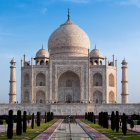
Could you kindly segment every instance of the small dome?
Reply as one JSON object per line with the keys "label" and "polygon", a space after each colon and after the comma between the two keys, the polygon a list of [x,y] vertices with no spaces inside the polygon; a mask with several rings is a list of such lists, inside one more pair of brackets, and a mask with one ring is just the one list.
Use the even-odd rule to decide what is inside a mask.
{"label": "small dome", "polygon": [[39,50],[36,54],[36,58],[49,58],[49,54],[43,47],[42,45],[42,49]]}
{"label": "small dome", "polygon": [[10,63],[16,63],[15,59],[13,58]]}
{"label": "small dome", "polygon": [[90,47],[90,42],[88,37],[86,33],[69,19],[57,29],[53,32],[48,41],[48,48],[50,55],[58,54],[62,55],[61,54],[69,56],[77,56],[81,55],[86,56],[88,55],[88,50]]}
{"label": "small dome", "polygon": [[90,58],[103,58],[102,54],[101,53],[98,49],[97,50],[95,45],[95,49],[93,49],[90,53]]}
{"label": "small dome", "polygon": [[123,59],[122,63],[124,65],[128,64],[127,63],[124,57],[124,61]]}

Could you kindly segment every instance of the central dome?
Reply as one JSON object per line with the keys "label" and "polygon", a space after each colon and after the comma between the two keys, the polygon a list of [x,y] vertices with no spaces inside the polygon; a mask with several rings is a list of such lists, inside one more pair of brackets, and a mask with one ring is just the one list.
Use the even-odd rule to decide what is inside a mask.
{"label": "central dome", "polygon": [[86,33],[80,28],[75,24],[68,18],[67,22],[66,22],[63,24],[57,29],[53,32],[49,39],[48,44],[48,48],[50,55],[73,56],[87,56],[88,54],[88,49],[90,49],[90,42],[88,37]]}

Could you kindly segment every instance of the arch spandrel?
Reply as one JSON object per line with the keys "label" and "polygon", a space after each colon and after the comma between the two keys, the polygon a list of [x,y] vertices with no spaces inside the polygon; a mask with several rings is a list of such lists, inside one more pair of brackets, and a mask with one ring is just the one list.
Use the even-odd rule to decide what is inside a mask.
{"label": "arch spandrel", "polygon": [[79,78],[80,80],[81,78],[81,68],[79,67],[74,68],[72,67],[65,67],[67,68],[61,67],[57,67],[57,79],[59,79],[62,74],[68,71],[70,71],[76,74]]}

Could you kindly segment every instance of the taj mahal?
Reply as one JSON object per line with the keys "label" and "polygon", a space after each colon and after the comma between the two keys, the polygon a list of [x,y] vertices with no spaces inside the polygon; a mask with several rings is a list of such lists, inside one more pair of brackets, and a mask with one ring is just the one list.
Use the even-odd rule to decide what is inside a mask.
{"label": "taj mahal", "polygon": [[[122,81],[119,83],[122,84],[122,92],[117,94],[117,60],[113,55],[111,61],[104,57],[96,45],[93,50],[90,50],[90,41],[88,35],[76,24],[71,21],[70,17],[70,13],[68,10],[68,18],[66,22],[60,25],[50,36],[48,40],[48,52],[43,45],[35,55],[30,61],[26,60],[26,54],[21,61],[21,103],[16,104],[16,60],[13,58],[10,63],[10,83],[9,100],[9,104],[0,104],[0,114],[7,114],[8,110],[12,109],[16,112],[18,109],[25,110],[30,113],[39,111],[43,113],[49,111],[54,112],[54,115],[84,115],[85,112],[92,111],[96,114],[101,111],[106,111],[110,112],[114,111],[125,112],[126,114],[135,113],[140,113],[140,104],[129,104],[128,99],[128,91],[127,68],[127,63],[126,59],[122,60]],[[122,97],[121,103],[117,103],[117,95]]]}

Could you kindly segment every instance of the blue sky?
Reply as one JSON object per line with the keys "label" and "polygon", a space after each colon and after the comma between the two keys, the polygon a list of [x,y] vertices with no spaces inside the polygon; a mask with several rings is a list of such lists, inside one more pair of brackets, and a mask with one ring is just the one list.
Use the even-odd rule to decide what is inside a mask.
{"label": "blue sky", "polygon": [[20,101],[20,61],[25,52],[28,61],[32,56],[34,57],[36,53],[41,47],[43,42],[45,48],[47,49],[48,38],[54,30],[62,24],[67,20],[67,8],[70,8],[71,14],[71,20],[75,23],[79,25],[88,35],[90,39],[91,43],[91,49],[93,49],[96,43],[97,48],[101,51],[104,57],[107,56],[111,61],[112,57],[112,54],[114,54],[118,61],[118,102],[120,102],[121,96],[121,60],[125,57],[128,62],[128,71],[129,101],[132,102],[140,102],[140,80],[140,72],[139,74],[140,66],[140,4],[140,0],[0,0],[0,58],[1,62],[0,71],[0,102],[8,102],[9,84],[9,70],[9,63],[13,56],[16,60],[17,64],[16,77],[17,75],[17,100]]}

